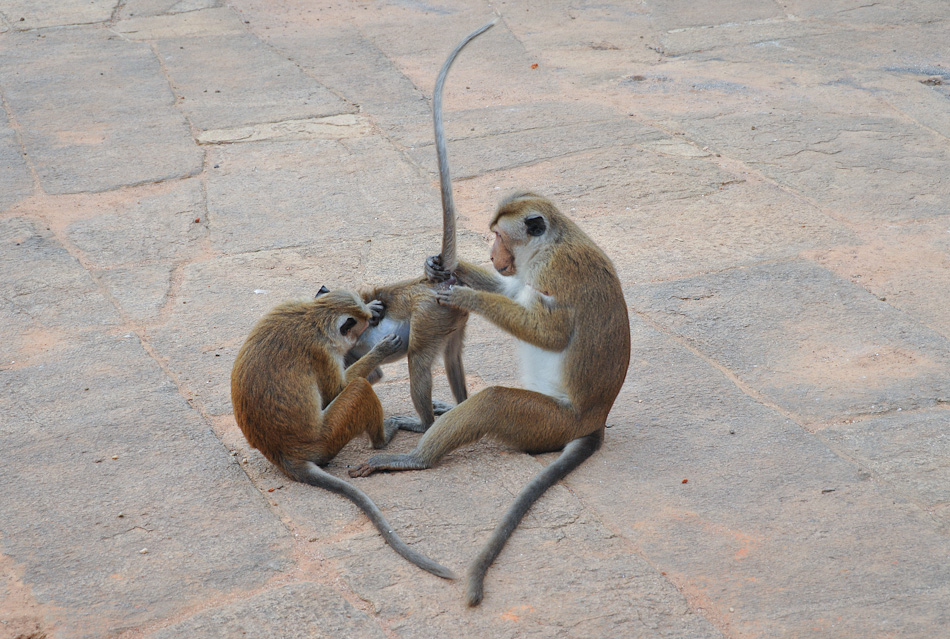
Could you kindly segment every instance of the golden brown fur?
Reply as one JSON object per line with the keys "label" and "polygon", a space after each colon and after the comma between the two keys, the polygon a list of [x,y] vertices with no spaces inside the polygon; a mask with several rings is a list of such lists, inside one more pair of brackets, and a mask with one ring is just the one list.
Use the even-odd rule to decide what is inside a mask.
{"label": "golden brown fur", "polygon": [[[527,509],[549,487],[568,474],[601,446],[607,416],[623,383],[629,362],[629,323],[620,283],[610,259],[570,220],[560,213],[550,201],[531,193],[519,193],[502,201],[489,227],[497,234],[491,257],[498,274],[462,261],[453,274],[463,284],[436,293],[440,303],[479,314],[521,340],[523,389],[491,387],[475,395],[438,419],[419,442],[415,450],[405,455],[376,455],[349,474],[362,477],[379,470],[405,470],[429,468],[450,451],[489,435],[527,452],[537,453],[565,449],[559,459],[544,469],[520,494],[469,571],[468,604],[477,605],[481,600],[484,574]],[[426,270],[433,278],[446,278],[437,258],[430,258]]]}
{"label": "golden brown fur", "polygon": [[388,356],[400,348],[400,339],[392,334],[380,340],[369,353],[344,370],[343,356],[370,323],[372,312],[359,297],[349,291],[336,291],[320,295],[316,299],[286,302],[265,315],[254,328],[236,358],[231,377],[231,393],[235,419],[250,444],[291,478],[339,493],[354,501],[370,518],[393,548],[413,563],[439,576],[451,577],[451,572],[430,559],[410,549],[393,533],[379,510],[363,492],[318,468],[329,462],[355,436],[366,431],[375,449],[385,446],[396,429],[384,429],[382,406],[366,377]]}

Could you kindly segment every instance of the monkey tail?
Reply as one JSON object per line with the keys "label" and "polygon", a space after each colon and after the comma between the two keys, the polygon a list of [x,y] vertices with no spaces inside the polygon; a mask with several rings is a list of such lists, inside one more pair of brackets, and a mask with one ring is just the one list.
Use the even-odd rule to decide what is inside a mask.
{"label": "monkey tail", "polygon": [[455,579],[455,575],[452,571],[424,555],[413,550],[396,534],[379,509],[365,493],[351,484],[328,473],[312,462],[308,461],[297,463],[284,460],[283,466],[295,480],[325,489],[348,498],[363,511],[379,531],[385,540],[399,555],[420,568],[445,579]]}
{"label": "monkey tail", "polygon": [[532,505],[546,490],[565,477],[600,448],[603,438],[603,427],[593,433],[571,441],[564,448],[560,456],[536,475],[519,494],[493,532],[490,539],[470,566],[467,577],[467,603],[470,607],[479,606],[483,597],[483,582],[487,570],[500,553],[512,533]]}
{"label": "monkey tail", "polygon": [[442,99],[444,83],[449,70],[458,54],[469,42],[495,25],[498,19],[496,17],[464,38],[448,56],[437,78],[433,96],[433,113],[436,147],[440,179],[443,215],[442,266],[448,272],[454,271],[458,265],[456,246],[456,216],[447,153],[442,114]]}

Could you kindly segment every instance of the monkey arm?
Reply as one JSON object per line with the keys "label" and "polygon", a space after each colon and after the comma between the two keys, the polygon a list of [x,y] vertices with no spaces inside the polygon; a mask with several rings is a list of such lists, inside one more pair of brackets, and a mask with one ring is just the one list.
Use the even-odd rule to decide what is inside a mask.
{"label": "monkey arm", "polygon": [[455,272],[456,276],[464,285],[476,290],[499,293],[505,289],[503,277],[493,270],[490,270],[468,262],[459,261],[459,265]]}
{"label": "monkey arm", "polygon": [[369,352],[352,364],[346,369],[343,384],[347,385],[355,379],[360,377],[366,378],[389,356],[399,350],[402,346],[402,339],[398,336],[394,334],[389,334],[382,338]]}
{"label": "monkey arm", "polygon": [[534,300],[528,308],[502,294],[477,290],[463,286],[455,286],[447,290],[437,292],[436,296],[440,304],[446,304],[472,312],[476,312],[518,339],[542,349],[557,352],[563,351],[569,344],[573,330],[573,314],[565,307],[547,303],[539,298]]}

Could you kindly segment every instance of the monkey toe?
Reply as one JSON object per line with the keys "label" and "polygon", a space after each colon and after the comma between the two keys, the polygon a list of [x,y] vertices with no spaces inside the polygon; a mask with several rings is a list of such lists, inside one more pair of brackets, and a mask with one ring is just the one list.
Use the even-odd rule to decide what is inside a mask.
{"label": "monkey toe", "polygon": [[450,411],[450,410],[455,407],[451,404],[437,400],[433,400],[433,411],[436,416],[442,415]]}
{"label": "monkey toe", "polygon": [[364,463],[357,467],[348,471],[348,475],[352,478],[362,477],[366,477],[376,472],[377,468],[366,463]]}
{"label": "monkey toe", "polygon": [[426,432],[427,428],[419,419],[409,416],[391,416],[385,420],[387,430],[393,424],[397,429],[420,433]]}

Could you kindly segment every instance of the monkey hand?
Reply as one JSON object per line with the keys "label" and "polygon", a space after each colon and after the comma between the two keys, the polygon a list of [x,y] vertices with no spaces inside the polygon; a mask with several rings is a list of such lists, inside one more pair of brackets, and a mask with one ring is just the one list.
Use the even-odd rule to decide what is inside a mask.
{"label": "monkey hand", "polygon": [[382,338],[376,344],[373,349],[378,355],[384,358],[389,356],[399,351],[403,345],[401,337],[395,334],[388,334]]}
{"label": "monkey hand", "polygon": [[425,273],[428,280],[435,283],[447,281],[453,274],[443,268],[441,255],[436,255],[428,257],[425,263]]}
{"label": "monkey hand", "polygon": [[349,477],[366,477],[378,471],[389,471],[420,470],[428,468],[430,466],[411,453],[407,454],[383,454],[375,455],[359,466],[348,471]]}
{"label": "monkey hand", "polygon": [[382,319],[385,313],[385,307],[382,301],[378,300],[373,300],[366,305],[371,313],[371,317],[369,321],[370,326],[376,327]]}
{"label": "monkey hand", "polygon": [[461,308],[466,308],[465,303],[469,295],[475,293],[474,289],[461,285],[457,285],[437,290],[434,294],[439,305]]}

